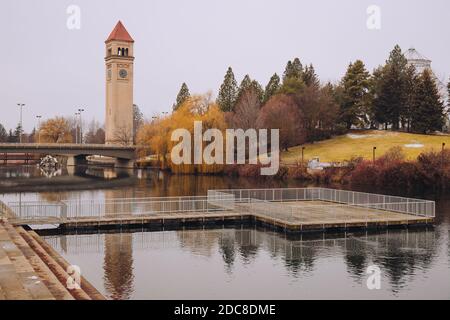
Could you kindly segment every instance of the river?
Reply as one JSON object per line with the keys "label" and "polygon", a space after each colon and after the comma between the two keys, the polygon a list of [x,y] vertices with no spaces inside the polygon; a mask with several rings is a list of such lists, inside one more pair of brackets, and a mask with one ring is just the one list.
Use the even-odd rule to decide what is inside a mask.
{"label": "river", "polygon": [[[72,264],[80,266],[83,275],[109,299],[369,299],[450,299],[450,195],[416,194],[407,195],[436,201],[436,224],[434,228],[409,229],[329,234],[306,234],[294,237],[258,228],[237,226],[214,229],[166,231],[120,230],[105,233],[44,235],[44,239]],[[0,167],[0,200],[5,202],[35,200],[136,198],[157,196],[205,195],[208,189],[243,188],[300,187],[306,186],[298,181],[280,182],[210,176],[173,176],[157,171],[116,171],[112,169],[92,168],[45,173],[33,166]],[[375,265],[381,272],[380,289],[369,290],[367,268]],[[363,191],[381,192],[365,188]]]}

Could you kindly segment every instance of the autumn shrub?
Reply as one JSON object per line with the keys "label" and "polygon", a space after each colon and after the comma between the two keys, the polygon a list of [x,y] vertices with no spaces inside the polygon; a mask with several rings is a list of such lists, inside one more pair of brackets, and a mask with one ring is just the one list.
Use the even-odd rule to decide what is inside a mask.
{"label": "autumn shrub", "polygon": [[400,149],[397,148],[392,150],[375,162],[364,161],[356,165],[352,171],[350,177],[350,182],[355,185],[362,185],[371,186],[379,188],[395,189],[405,191],[419,190],[438,191],[449,190],[450,186],[450,151],[438,152],[434,151],[420,154],[416,161],[406,161]]}
{"label": "autumn shrub", "polygon": [[350,180],[351,184],[356,185],[369,185],[378,186],[378,177],[380,173],[380,166],[369,161],[364,161],[357,165],[351,174]]}
{"label": "autumn shrub", "polygon": [[288,175],[290,179],[301,180],[306,180],[304,181],[311,180],[312,180],[312,175],[307,172],[306,167],[298,165],[297,166],[291,167],[289,167],[288,171]]}
{"label": "autumn shrub", "polygon": [[379,173],[377,184],[378,187],[385,187],[391,189],[396,189],[404,191],[410,191],[416,189],[420,189],[422,186],[422,181],[420,177],[420,173],[418,169],[417,163],[413,162],[396,162],[382,168]]}
{"label": "autumn shrub", "polygon": [[445,150],[442,152],[436,152],[434,151],[420,154],[417,160],[417,165],[420,179],[422,182],[423,187],[432,190],[450,190],[450,150]]}

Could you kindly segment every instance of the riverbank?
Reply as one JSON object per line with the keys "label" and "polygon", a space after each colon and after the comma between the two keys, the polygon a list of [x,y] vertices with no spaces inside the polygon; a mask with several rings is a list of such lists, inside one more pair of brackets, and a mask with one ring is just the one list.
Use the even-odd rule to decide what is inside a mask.
{"label": "riverbank", "polygon": [[111,168],[107,168],[92,166],[73,167],[69,169],[64,168],[52,176],[45,176],[43,172],[35,166],[0,166],[0,193],[33,192],[57,192],[62,190],[67,191],[118,188],[133,185],[137,179],[132,170],[128,171],[116,171]]}
{"label": "riverbank", "polygon": [[306,164],[290,164],[282,163],[276,175],[272,176],[264,176],[260,174],[262,165],[231,165],[212,168],[212,170],[205,170],[204,166],[193,165],[175,168],[165,168],[165,170],[177,175],[219,175],[258,179],[264,181],[284,181],[295,180],[307,183],[347,185],[353,187],[362,187],[367,186],[392,190],[400,189],[406,192],[421,192],[425,190],[439,193],[450,189],[450,150],[444,150],[439,152],[433,151],[422,153],[414,160],[409,160],[402,148],[394,147],[374,161],[361,158],[354,158],[347,161],[347,165],[343,167],[330,167],[319,170],[309,170]]}

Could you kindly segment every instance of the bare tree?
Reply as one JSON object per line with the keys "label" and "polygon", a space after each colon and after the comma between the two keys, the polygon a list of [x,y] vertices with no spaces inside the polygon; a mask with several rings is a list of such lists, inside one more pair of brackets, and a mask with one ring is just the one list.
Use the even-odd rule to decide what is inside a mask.
{"label": "bare tree", "polygon": [[140,128],[144,123],[144,118],[143,114],[138,106],[139,105],[134,104],[133,107],[133,142],[136,143],[137,135],[138,132]]}
{"label": "bare tree", "polygon": [[114,143],[125,146],[134,144],[133,143],[133,131],[124,126],[122,126],[115,130],[114,135]]}
{"label": "bare tree", "polygon": [[257,120],[261,105],[260,99],[257,93],[253,90],[245,90],[242,94],[234,109],[234,113],[231,117],[231,121],[230,125],[235,128],[245,129],[244,130],[257,127]]}
{"label": "bare tree", "polygon": [[105,142],[105,132],[101,125],[97,121],[93,120],[89,124],[87,133],[85,135],[85,139],[86,143],[91,144],[104,144]]}
{"label": "bare tree", "polygon": [[305,143],[305,131],[302,125],[303,121],[303,115],[292,97],[287,95],[274,95],[262,108],[257,121],[259,128],[272,129],[280,129],[280,147],[287,151],[289,147],[299,144]]}

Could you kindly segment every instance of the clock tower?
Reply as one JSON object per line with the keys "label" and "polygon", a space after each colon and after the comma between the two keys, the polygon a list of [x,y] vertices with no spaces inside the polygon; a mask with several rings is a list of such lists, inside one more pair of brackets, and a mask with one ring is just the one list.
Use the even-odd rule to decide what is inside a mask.
{"label": "clock tower", "polygon": [[106,56],[105,60],[106,66],[106,107],[105,130],[105,136],[106,144],[111,144],[132,145],[134,132],[133,125],[133,76],[134,54],[133,49],[134,41],[124,26],[120,20],[105,42],[106,46]]}

